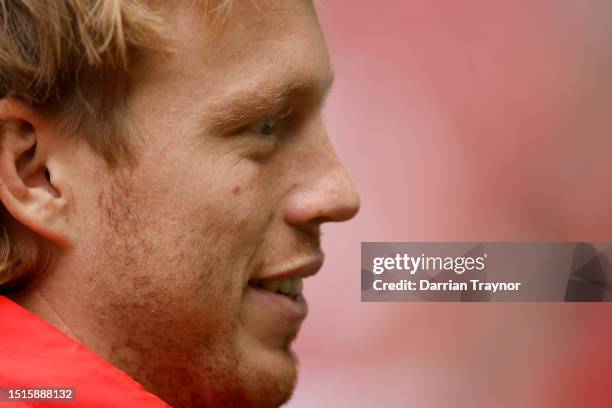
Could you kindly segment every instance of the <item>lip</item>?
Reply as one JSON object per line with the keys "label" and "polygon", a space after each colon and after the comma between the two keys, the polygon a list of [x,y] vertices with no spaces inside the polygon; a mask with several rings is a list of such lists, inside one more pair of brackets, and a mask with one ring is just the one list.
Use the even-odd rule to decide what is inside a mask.
{"label": "lip", "polygon": [[[260,287],[250,285],[246,282],[247,293],[270,307],[269,311],[273,314],[290,321],[299,323],[305,319],[308,312],[308,308],[306,300],[302,293],[295,299],[291,299],[285,295],[274,293]],[[321,268],[324,261],[324,254],[320,251],[304,259],[304,258],[293,261],[284,265],[275,272],[257,274],[249,280],[279,280],[291,278],[305,278],[315,275]]]}
{"label": "lip", "polygon": [[280,280],[290,278],[304,278],[315,275],[322,267],[324,260],[324,256],[321,251],[307,260],[293,263],[293,265],[289,265],[279,269],[278,272],[269,273],[251,277],[251,280]]}
{"label": "lip", "polygon": [[268,305],[277,313],[285,317],[288,321],[299,322],[303,321],[306,317],[308,312],[308,307],[305,299],[301,294],[294,300],[291,299],[284,295],[273,293],[267,290],[258,287],[250,286],[247,288],[251,294]]}

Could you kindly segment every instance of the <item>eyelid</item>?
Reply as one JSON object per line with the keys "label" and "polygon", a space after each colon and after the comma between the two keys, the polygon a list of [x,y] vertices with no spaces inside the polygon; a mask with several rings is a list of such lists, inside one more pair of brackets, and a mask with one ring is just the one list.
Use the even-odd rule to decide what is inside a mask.
{"label": "eyelid", "polygon": [[265,116],[258,120],[252,123],[245,127],[241,128],[241,132],[246,130],[255,128],[264,123],[268,122],[276,126],[282,121],[290,117],[293,111],[293,106],[288,106],[272,114]]}
{"label": "eyelid", "polygon": [[270,120],[274,122],[279,122],[287,118],[292,114],[293,110],[293,106],[287,106],[264,119],[265,120]]}

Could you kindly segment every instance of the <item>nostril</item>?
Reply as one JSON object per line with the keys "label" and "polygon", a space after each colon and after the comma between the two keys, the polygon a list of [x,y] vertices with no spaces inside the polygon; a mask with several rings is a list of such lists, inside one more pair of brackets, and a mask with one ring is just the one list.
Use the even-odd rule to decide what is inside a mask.
{"label": "nostril", "polygon": [[285,221],[290,224],[298,226],[302,226],[308,224],[321,224],[327,222],[340,222],[348,220],[354,217],[360,209],[360,198],[355,188],[350,180],[345,179],[339,183],[335,180],[328,179],[306,189],[304,188],[292,194],[285,203],[284,214]]}
{"label": "nostril", "polygon": [[333,195],[335,199],[334,201],[329,203],[330,204],[329,215],[330,221],[340,222],[349,220],[357,214],[360,208],[361,204],[360,196],[354,184],[346,172],[343,172],[342,177],[338,180],[337,189]]}
{"label": "nostril", "polygon": [[342,204],[338,204],[334,209],[334,211],[331,215],[331,221],[340,222],[349,220],[356,216],[360,208],[360,200],[359,196],[355,191],[355,194],[351,197],[346,198]]}

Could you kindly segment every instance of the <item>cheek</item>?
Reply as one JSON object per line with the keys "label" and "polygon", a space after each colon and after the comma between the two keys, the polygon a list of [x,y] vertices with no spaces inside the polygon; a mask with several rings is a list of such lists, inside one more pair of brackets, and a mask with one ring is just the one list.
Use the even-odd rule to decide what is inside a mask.
{"label": "cheek", "polygon": [[270,198],[270,186],[267,167],[263,164],[242,158],[233,151],[224,152],[221,147],[209,145],[198,150],[188,146],[169,150],[154,161],[149,157],[145,157],[142,162],[157,164],[141,167],[136,174],[130,174],[132,182],[127,196],[131,202],[120,205],[119,218],[131,219],[130,225],[117,234],[130,236],[141,241],[132,251],[135,262],[142,256],[149,271],[156,271],[164,266],[166,276],[176,275],[172,281],[164,280],[178,296],[183,290],[187,293],[206,291],[208,296],[214,296],[213,290],[238,296],[247,277],[251,263],[274,213],[274,207]]}
{"label": "cheek", "polygon": [[[102,324],[124,325],[128,334],[146,336],[154,333],[162,342],[173,338],[179,343],[201,342],[212,332],[230,332],[235,324],[229,316],[236,314],[235,297],[232,293],[240,277],[228,265],[231,255],[231,246],[227,245],[227,238],[219,239],[222,229],[209,219],[198,216],[197,208],[187,205],[177,208],[173,203],[147,200],[141,201],[141,196],[132,189],[128,195],[116,196],[105,203],[102,239],[97,252],[100,256],[88,275],[93,277],[93,293],[103,294],[104,304],[99,306],[108,310],[100,315],[109,316]],[[211,214],[221,210],[205,204]]]}
{"label": "cheek", "polygon": [[214,296],[214,291],[239,296],[250,269],[250,264],[260,244],[272,214],[265,199],[265,192],[260,183],[259,172],[252,168],[233,168],[223,172],[208,173],[167,183],[168,187],[159,195],[154,192],[158,187],[150,189],[142,199],[141,210],[146,226],[146,242],[152,242],[155,246],[154,255],[147,254],[150,260],[154,260],[159,265],[167,265],[183,275],[178,277],[179,281],[191,285],[191,289],[180,286],[174,288],[178,293],[182,290],[193,292],[193,290],[206,291],[208,296]]}
{"label": "cheek", "polygon": [[183,220],[185,224],[194,224],[201,234],[226,245],[232,250],[244,245],[251,246],[260,239],[260,235],[274,212],[273,200],[270,199],[269,187],[262,166],[247,159],[238,159],[238,163],[232,166],[225,167],[220,165],[218,168],[193,177],[185,188],[176,192],[174,202],[170,204],[169,210],[178,209],[183,212],[177,216],[188,218]]}

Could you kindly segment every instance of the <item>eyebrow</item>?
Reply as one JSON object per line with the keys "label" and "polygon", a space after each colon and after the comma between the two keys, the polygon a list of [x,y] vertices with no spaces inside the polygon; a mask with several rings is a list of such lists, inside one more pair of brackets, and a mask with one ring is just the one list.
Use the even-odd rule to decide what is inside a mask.
{"label": "eyebrow", "polygon": [[314,79],[286,81],[282,81],[275,83],[266,82],[244,89],[229,92],[221,96],[218,103],[213,103],[197,115],[197,121],[201,132],[209,132],[232,131],[239,127],[267,116],[278,114],[292,104],[311,106],[322,106],[333,84],[335,75],[331,69],[323,79]]}

